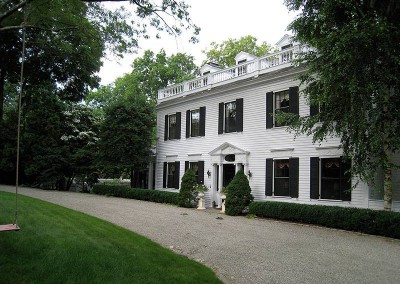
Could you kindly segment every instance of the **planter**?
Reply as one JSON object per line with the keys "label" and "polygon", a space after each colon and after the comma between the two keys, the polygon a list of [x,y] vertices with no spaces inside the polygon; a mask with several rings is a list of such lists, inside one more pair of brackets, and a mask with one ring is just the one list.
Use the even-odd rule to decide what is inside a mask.
{"label": "planter", "polygon": [[226,194],[222,193],[221,196],[222,201],[221,206],[221,213],[225,213],[225,206]]}
{"label": "planter", "polygon": [[205,207],[205,203],[204,198],[205,194],[201,192],[198,195],[199,200],[198,201],[198,205],[197,209],[202,210],[206,209]]}

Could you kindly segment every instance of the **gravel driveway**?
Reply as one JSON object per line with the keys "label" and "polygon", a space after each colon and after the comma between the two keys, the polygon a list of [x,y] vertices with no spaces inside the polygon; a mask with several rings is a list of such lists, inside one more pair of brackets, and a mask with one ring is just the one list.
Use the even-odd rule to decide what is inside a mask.
{"label": "gravel driveway", "polygon": [[[86,213],[111,222],[147,237],[167,248],[201,262],[213,269],[221,280],[227,283],[400,283],[400,241],[396,240],[325,228],[276,221],[225,216],[214,211],[207,212],[148,202],[70,192],[45,191],[28,188],[20,188],[21,194],[41,199]],[[14,192],[14,187],[0,186],[0,190]]]}

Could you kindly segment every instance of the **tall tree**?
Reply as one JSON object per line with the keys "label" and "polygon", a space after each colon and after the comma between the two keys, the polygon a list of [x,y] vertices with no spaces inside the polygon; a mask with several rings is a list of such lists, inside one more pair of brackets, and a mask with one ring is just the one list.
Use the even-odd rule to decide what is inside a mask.
{"label": "tall tree", "polygon": [[132,186],[134,170],[142,170],[148,163],[151,156],[152,138],[152,130],[155,123],[153,106],[144,96],[132,96],[126,99],[122,98],[112,105],[106,108],[104,121],[101,127],[99,144],[100,160],[100,167],[107,171],[114,170],[121,172],[129,169]]}
{"label": "tall tree", "polygon": [[263,56],[271,52],[271,47],[268,43],[264,41],[259,46],[257,43],[257,38],[249,35],[242,37],[238,39],[230,39],[226,40],[221,43],[212,42],[210,50],[205,50],[201,51],[207,56],[205,62],[213,62],[218,64],[222,67],[227,67],[232,66],[236,64],[235,57],[239,52],[243,51],[252,54],[256,56]]}
{"label": "tall tree", "polygon": [[297,132],[311,134],[317,142],[331,135],[338,135],[341,139],[341,144],[344,154],[352,160],[352,174],[371,184],[375,181],[373,175],[379,168],[384,170],[384,210],[392,210],[392,174],[394,169],[399,167],[393,158],[393,153],[398,153],[400,146],[400,113],[399,109],[400,101],[400,19],[398,15],[400,11],[400,2],[393,0],[376,1],[372,0],[359,1],[337,0],[318,1],[304,0],[285,0],[289,9],[299,11],[299,16],[289,26],[294,32],[298,41],[313,48],[300,55],[299,62],[305,64],[306,70],[301,79],[305,87],[304,93],[312,105],[321,110],[316,116],[286,118]]}

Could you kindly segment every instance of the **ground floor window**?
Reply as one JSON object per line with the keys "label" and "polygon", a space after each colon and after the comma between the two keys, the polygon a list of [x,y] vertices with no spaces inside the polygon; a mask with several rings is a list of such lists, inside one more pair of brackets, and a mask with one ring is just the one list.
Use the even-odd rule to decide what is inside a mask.
{"label": "ground floor window", "polygon": [[172,188],[179,189],[179,178],[180,164],[179,160],[174,162],[164,162],[163,179],[163,188]]}
{"label": "ground floor window", "polygon": [[340,158],[326,158],[312,157],[310,161],[310,182],[311,180],[310,189],[310,194],[312,199],[327,199],[349,201],[351,200],[351,176],[349,172],[350,167],[350,163]]}
{"label": "ground floor window", "polygon": [[285,196],[295,198],[297,198],[299,189],[298,185],[299,175],[299,158],[281,159],[274,159],[266,159],[266,169],[265,192],[265,196]]}
{"label": "ground floor window", "polygon": [[189,168],[192,169],[195,173],[196,179],[198,184],[204,184],[204,161],[186,161],[185,164],[185,173]]}

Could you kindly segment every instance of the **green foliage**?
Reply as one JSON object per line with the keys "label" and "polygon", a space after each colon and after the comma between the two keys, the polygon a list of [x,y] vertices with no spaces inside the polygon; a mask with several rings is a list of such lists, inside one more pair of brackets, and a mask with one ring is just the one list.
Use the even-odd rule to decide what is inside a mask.
{"label": "green foliage", "polygon": [[137,97],[131,97],[126,100],[120,100],[116,103],[105,109],[105,117],[100,129],[99,152],[99,166],[105,170],[116,169],[121,172],[125,169],[142,169],[149,161],[151,157],[152,137],[152,129],[155,123],[153,106],[145,98]]}
{"label": "green foliage", "polygon": [[[0,258],[2,283],[58,283],[62,282],[75,283],[184,283],[192,284],[197,283],[221,283],[212,270],[199,263],[184,256],[180,256],[152,241],[133,232],[94,217],[72,210],[46,202],[20,195],[19,199],[21,208],[27,208],[19,211],[19,224],[22,228],[20,232],[1,232],[0,243],[1,251]],[[0,212],[12,212],[15,202],[14,194],[0,192]],[[6,214],[0,214],[0,224],[11,222]],[[131,216],[134,221],[136,216]]]}
{"label": "green foliage", "polygon": [[196,178],[195,173],[192,169],[188,169],[185,173],[182,178],[180,190],[179,195],[179,205],[183,207],[192,208],[190,207],[195,207],[197,203],[196,200],[197,196],[197,192],[195,186],[197,182]]}
{"label": "green foliage", "polygon": [[394,212],[379,211],[367,209],[351,208],[332,206],[310,205],[281,202],[271,202],[254,202],[249,205],[249,213],[262,217],[312,224],[364,233],[378,235],[400,239],[400,213]]}
{"label": "green foliage", "polygon": [[202,52],[206,55],[206,59],[204,63],[209,62],[213,62],[218,64],[222,67],[227,67],[232,66],[236,64],[235,59],[234,59],[237,54],[242,51],[249,53],[256,56],[263,56],[271,52],[271,46],[266,42],[262,42],[261,45],[257,45],[257,38],[249,35],[248,36],[244,36],[239,39],[230,39],[226,40],[219,44],[212,41],[210,50],[203,50]]}
{"label": "green foliage", "polygon": [[97,184],[92,187],[92,192],[96,194],[110,196],[126,198],[140,200],[149,201],[159,203],[165,203],[179,205],[179,198],[177,193],[145,189],[131,188],[127,186],[119,185],[109,185]]}
{"label": "green foliage", "polygon": [[237,172],[235,176],[225,189],[224,192],[226,195],[225,205],[226,207],[225,211],[227,215],[235,216],[241,214],[242,212],[254,199],[251,193],[251,190],[248,179],[242,170]]}
{"label": "green foliage", "polygon": [[[359,176],[365,181],[373,184],[373,174],[380,168],[385,170],[387,178],[385,184],[390,185],[391,169],[400,166],[391,159],[392,154],[400,149],[400,112],[398,106],[400,102],[400,50],[399,46],[400,38],[399,4],[394,1],[348,1],[344,0],[310,1],[286,0],[287,7],[300,12],[299,16],[291,23],[290,28],[295,34],[298,41],[314,48],[300,55],[299,63],[304,63],[306,70],[301,79],[306,97],[312,106],[320,106],[321,112],[314,117],[290,117],[292,129],[299,133],[313,135],[315,141],[321,141],[333,135],[341,136],[341,144],[344,154],[352,159],[352,174]],[[391,189],[389,185],[385,192],[391,195]],[[391,204],[391,198],[387,194],[386,201]]]}

